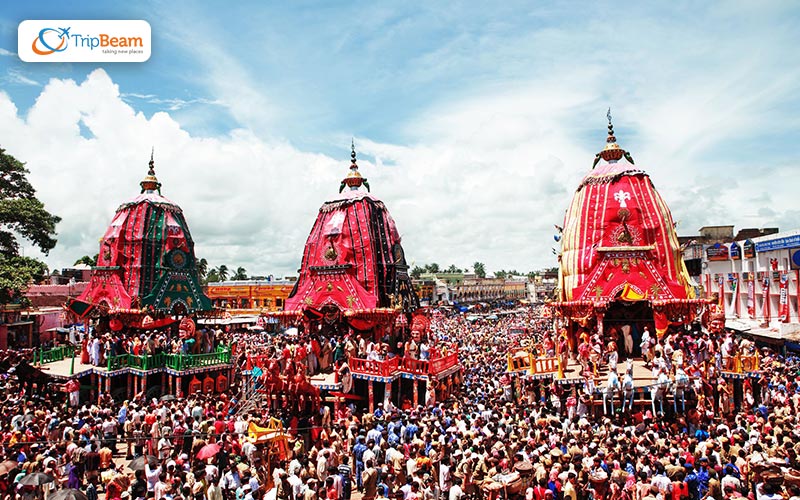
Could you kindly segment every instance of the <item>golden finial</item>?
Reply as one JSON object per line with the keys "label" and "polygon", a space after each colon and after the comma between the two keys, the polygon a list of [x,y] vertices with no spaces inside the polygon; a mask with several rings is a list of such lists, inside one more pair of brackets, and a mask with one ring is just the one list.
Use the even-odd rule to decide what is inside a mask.
{"label": "golden finial", "polygon": [[143,180],[139,183],[142,189],[140,193],[158,191],[160,195],[160,190],[161,184],[158,180],[155,175],[154,164],[154,146],[151,150],[151,157],[149,162],[149,166],[147,174]]}
{"label": "golden finial", "polygon": [[612,117],[610,107],[609,107],[607,112],[608,126],[608,135],[606,140],[606,144],[603,150],[597,154],[594,163],[595,166],[601,158],[608,162],[619,160],[624,157],[632,164],[633,160],[631,156],[617,144],[612,121]]}
{"label": "golden finial", "polygon": [[341,193],[346,186],[351,188],[351,190],[356,190],[363,184],[369,193],[370,188],[366,178],[362,177],[358,170],[357,161],[357,157],[354,145],[354,139],[351,139],[351,160],[350,171],[346,177],[341,181],[339,192]]}

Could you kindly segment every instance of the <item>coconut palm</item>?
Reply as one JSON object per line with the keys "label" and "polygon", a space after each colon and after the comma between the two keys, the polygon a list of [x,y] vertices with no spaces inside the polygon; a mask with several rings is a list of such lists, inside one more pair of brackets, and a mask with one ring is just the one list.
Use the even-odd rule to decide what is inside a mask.
{"label": "coconut palm", "polygon": [[204,257],[196,261],[196,265],[198,274],[201,281],[205,281],[208,271],[208,262]]}

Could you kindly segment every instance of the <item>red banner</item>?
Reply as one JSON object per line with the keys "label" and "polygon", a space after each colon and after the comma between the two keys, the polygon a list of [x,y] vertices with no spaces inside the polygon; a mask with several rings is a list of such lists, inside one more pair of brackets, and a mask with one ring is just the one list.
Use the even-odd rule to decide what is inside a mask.
{"label": "red banner", "polygon": [[770,319],[770,304],[769,293],[770,285],[769,278],[765,277],[762,284],[763,315],[765,322],[769,323]]}
{"label": "red banner", "polygon": [[656,332],[659,339],[663,337],[666,333],[668,329],[670,322],[665,312],[654,309],[653,314]]}
{"label": "red banner", "polygon": [[789,277],[788,273],[782,273],[780,276],[780,288],[779,309],[779,313],[778,317],[781,322],[788,323],[790,316],[788,298],[788,291]]}
{"label": "red banner", "polygon": [[751,319],[756,318],[755,295],[754,279],[747,280],[747,291],[748,295],[747,302],[747,312]]}

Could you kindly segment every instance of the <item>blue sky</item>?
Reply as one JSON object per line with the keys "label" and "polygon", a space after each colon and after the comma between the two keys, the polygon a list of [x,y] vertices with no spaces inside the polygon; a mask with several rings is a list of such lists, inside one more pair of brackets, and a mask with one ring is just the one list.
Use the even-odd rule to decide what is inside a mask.
{"label": "blue sky", "polygon": [[[0,126],[0,145],[27,162],[42,197],[62,218],[60,245],[47,260],[57,267],[93,250],[117,203],[132,195],[151,143],[155,143],[166,194],[184,206],[200,253],[215,264],[243,265],[253,273],[289,274],[298,266],[304,241],[319,204],[333,194],[346,167],[349,139],[355,136],[364,173],[397,220],[410,259],[463,266],[480,259],[492,270],[512,267],[523,270],[553,265],[551,224],[560,223],[573,191],[605,139],[605,108],[612,106],[619,140],[649,172],[687,234],[706,224],[797,227],[800,205],[786,183],[797,174],[800,98],[799,9],[794,2],[671,2],[656,6],[630,2],[510,2],[240,2],[222,7],[218,2],[117,2],[9,4],[0,15],[0,85],[16,119]],[[16,59],[16,25],[24,19],[146,19],[153,28],[152,59],[142,64],[29,64]],[[73,174],[88,174],[99,193],[77,207],[62,192],[69,177],[47,165],[55,159]],[[33,140],[48,131],[34,117],[58,113],[65,122],[63,135]],[[221,220],[210,216],[221,204],[229,214]],[[111,137],[104,127],[117,127],[119,133]]]}

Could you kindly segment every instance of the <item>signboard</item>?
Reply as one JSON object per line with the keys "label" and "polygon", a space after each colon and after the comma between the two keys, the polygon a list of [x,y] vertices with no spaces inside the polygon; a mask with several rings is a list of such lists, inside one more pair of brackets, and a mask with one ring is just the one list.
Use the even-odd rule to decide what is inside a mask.
{"label": "signboard", "polygon": [[791,269],[800,269],[800,250],[794,250],[790,251],[790,265]]}
{"label": "signboard", "polygon": [[749,239],[744,242],[743,249],[743,257],[746,259],[751,259],[756,257],[756,249],[755,244]]}
{"label": "signboard", "polygon": [[723,244],[717,243],[706,248],[707,261],[722,261],[729,260],[729,251],[727,246]]}
{"label": "signboard", "polygon": [[739,245],[735,242],[730,245],[730,258],[733,260],[740,260],[742,255],[742,251]]}
{"label": "signboard", "polygon": [[779,310],[778,315],[781,322],[787,323],[790,321],[790,317],[788,297],[789,274],[785,273],[780,274],[779,299]]}
{"label": "signboard", "polygon": [[761,252],[799,247],[800,247],[800,234],[794,235],[756,243],[756,251]]}

